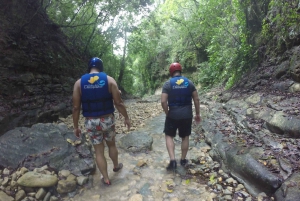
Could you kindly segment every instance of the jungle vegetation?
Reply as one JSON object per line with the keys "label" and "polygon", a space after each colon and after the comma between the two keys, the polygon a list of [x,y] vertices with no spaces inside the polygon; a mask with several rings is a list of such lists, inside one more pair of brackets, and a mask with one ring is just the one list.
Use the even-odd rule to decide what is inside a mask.
{"label": "jungle vegetation", "polygon": [[299,33],[299,18],[300,2],[293,0],[149,0],[63,0],[59,1],[47,0],[41,0],[41,7],[69,38],[69,44],[77,47],[81,53],[90,57],[97,56],[103,60],[105,67],[105,72],[116,79],[120,87],[128,93],[140,96],[153,93],[169,77],[168,68],[171,62],[180,62],[183,67],[183,73],[192,79],[194,83],[204,89],[219,85],[229,88],[245,73],[263,59],[267,51],[261,51],[263,47],[282,52],[290,46],[288,38]]}

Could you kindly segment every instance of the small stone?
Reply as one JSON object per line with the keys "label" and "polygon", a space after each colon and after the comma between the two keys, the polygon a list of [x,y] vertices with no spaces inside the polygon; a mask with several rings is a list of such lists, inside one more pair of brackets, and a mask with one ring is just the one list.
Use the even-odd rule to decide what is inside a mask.
{"label": "small stone", "polygon": [[216,188],[218,191],[222,191],[223,189],[223,188],[220,184],[216,184]]}
{"label": "small stone", "polygon": [[0,192],[0,201],[14,201],[14,198],[10,196],[8,196],[5,192],[1,191]]}
{"label": "small stone", "polygon": [[43,200],[44,201],[49,201],[51,196],[51,193],[49,192],[48,191]]}
{"label": "small stone", "polygon": [[211,200],[212,200],[217,197],[217,194],[212,192],[211,194],[210,192],[210,196]]}
{"label": "small stone", "polygon": [[146,165],[147,165],[146,161],[145,161],[142,159],[140,159],[137,164],[138,167],[142,167]]}
{"label": "small stone", "polygon": [[88,177],[82,176],[80,176],[76,178],[77,184],[81,186],[87,183],[88,181]]}
{"label": "small stone", "polygon": [[92,200],[100,200],[100,197],[102,196],[98,195],[93,195],[92,198]]}
{"label": "small stone", "polygon": [[40,168],[36,168],[35,167],[34,172],[42,173],[49,168],[48,167],[46,164],[45,166],[44,166]]}
{"label": "small stone", "polygon": [[2,174],[7,175],[11,174],[10,173],[10,170],[6,168],[5,168],[2,173]]}
{"label": "small stone", "polygon": [[35,196],[36,198],[36,199],[40,200],[44,198],[47,192],[44,188],[40,188],[37,192]]}
{"label": "small stone", "polygon": [[230,195],[226,195],[222,198],[225,200],[232,200],[232,196]]}
{"label": "small stone", "polygon": [[59,177],[63,177],[66,178],[72,173],[68,170],[62,170],[58,173]]}
{"label": "small stone", "polygon": [[129,201],[143,201],[143,196],[140,194],[136,194],[132,196],[129,198]]}
{"label": "small stone", "polygon": [[229,184],[233,184],[234,183],[234,179],[233,178],[230,178],[226,179],[226,182]]}
{"label": "small stone", "polygon": [[76,181],[76,176],[72,174],[70,174],[67,178],[66,180],[71,181]]}
{"label": "small stone", "polygon": [[42,171],[45,173],[43,174],[51,175],[55,175],[53,173],[47,170]]}
{"label": "small stone", "polygon": [[235,190],[235,191],[239,191],[245,188],[244,187],[242,184],[238,184]]}
{"label": "small stone", "polygon": [[16,181],[17,179],[17,174],[15,173],[13,173],[11,177],[11,180]]}
{"label": "small stone", "polygon": [[266,196],[267,198],[267,195],[263,192],[262,192],[258,194],[257,199],[259,201],[263,201]]}
{"label": "small stone", "polygon": [[249,197],[250,196],[247,192],[243,191],[239,192],[245,197]]}
{"label": "small stone", "polygon": [[24,190],[20,190],[16,193],[15,198],[15,200],[18,201],[20,201],[26,197],[26,194]]}
{"label": "small stone", "polygon": [[58,201],[59,199],[55,196],[51,196],[49,201]]}
{"label": "small stone", "polygon": [[252,201],[252,199],[253,198],[249,197],[248,198],[247,197],[245,201]]}
{"label": "small stone", "polygon": [[35,197],[36,193],[35,192],[31,192],[26,194],[31,197]]}
{"label": "small stone", "polygon": [[9,181],[9,177],[4,177],[4,178],[1,185],[6,186],[8,185]]}
{"label": "small stone", "polygon": [[58,193],[62,194],[71,192],[75,190],[76,188],[76,184],[77,184],[75,180],[61,180],[58,182],[57,189]]}
{"label": "small stone", "polygon": [[26,167],[23,167],[20,169],[21,175],[23,175],[29,171]]}
{"label": "small stone", "polygon": [[10,183],[11,188],[16,189],[18,185],[17,186],[17,182],[12,180]]}
{"label": "small stone", "polygon": [[233,192],[233,187],[229,186],[227,186],[227,188],[225,189],[227,189],[231,192]]}
{"label": "small stone", "polygon": [[227,189],[225,189],[223,193],[225,195],[231,195],[233,193]]}

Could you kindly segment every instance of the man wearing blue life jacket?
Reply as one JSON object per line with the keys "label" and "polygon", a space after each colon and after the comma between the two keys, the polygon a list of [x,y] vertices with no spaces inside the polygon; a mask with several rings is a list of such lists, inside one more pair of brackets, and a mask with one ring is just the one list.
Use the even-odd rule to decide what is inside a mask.
{"label": "man wearing blue life jacket", "polygon": [[166,146],[169,154],[170,160],[167,170],[172,170],[174,171],[177,167],[177,162],[175,158],[175,149],[174,138],[178,129],[179,136],[182,140],[181,145],[181,158],[180,163],[183,167],[189,162],[186,158],[189,146],[189,137],[191,133],[192,121],[193,117],[192,102],[193,99],[196,114],[194,119],[198,124],[201,120],[200,113],[200,103],[197,91],[193,83],[187,78],[181,75],[182,69],[181,65],[178,63],[172,63],[169,68],[171,79],[166,82],[165,83],[162,89],[161,100],[161,104],[164,111],[166,115],[164,130],[166,142]]}
{"label": "man wearing blue life jacket", "polygon": [[73,97],[73,116],[74,132],[75,136],[79,138],[81,134],[81,131],[78,125],[81,108],[82,110],[82,114],[85,118],[85,127],[95,150],[97,165],[103,177],[102,182],[106,185],[110,185],[111,183],[108,176],[107,163],[104,153],[104,140],[109,148],[109,154],[114,166],[113,171],[118,172],[123,166],[123,164],[118,162],[118,151],[115,142],[115,134],[116,136],[115,128],[114,105],[120,113],[124,116],[124,122],[127,126],[129,131],[131,125],[125,106],[121,98],[119,89],[115,80],[103,72],[103,63],[101,59],[94,57],[89,61],[88,68],[89,73],[84,75],[74,84]]}

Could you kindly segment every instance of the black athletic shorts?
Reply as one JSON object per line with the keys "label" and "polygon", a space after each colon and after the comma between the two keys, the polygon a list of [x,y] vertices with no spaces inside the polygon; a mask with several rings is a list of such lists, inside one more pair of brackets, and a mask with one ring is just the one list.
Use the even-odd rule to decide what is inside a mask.
{"label": "black athletic shorts", "polygon": [[165,134],[169,136],[175,137],[177,129],[178,129],[179,133],[179,137],[183,138],[190,135],[191,133],[192,122],[192,118],[182,119],[172,119],[168,117],[166,117],[164,131]]}

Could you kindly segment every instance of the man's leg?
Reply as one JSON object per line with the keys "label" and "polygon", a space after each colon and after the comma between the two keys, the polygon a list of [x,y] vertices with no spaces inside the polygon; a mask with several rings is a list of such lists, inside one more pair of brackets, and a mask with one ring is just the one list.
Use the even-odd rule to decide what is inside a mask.
{"label": "man's leg", "polygon": [[189,119],[183,119],[181,125],[179,129],[179,136],[180,136],[182,140],[181,147],[181,157],[180,164],[183,166],[185,166],[188,162],[186,158],[189,147],[189,135],[191,134],[192,118],[187,118]]}
{"label": "man's leg", "polygon": [[182,138],[181,149],[181,160],[186,159],[187,151],[188,153],[189,143],[189,136],[185,136],[187,137]]}
{"label": "man's leg", "polygon": [[102,141],[100,144],[94,145],[95,152],[96,156],[96,162],[99,169],[103,177],[105,182],[108,182],[109,180],[107,169],[107,163],[106,159],[104,155],[104,144]]}
{"label": "man's leg", "polygon": [[109,156],[111,159],[113,163],[114,167],[114,168],[118,168],[119,167],[118,160],[118,151],[115,143],[115,139],[114,137],[112,141],[106,141],[106,143],[109,149]]}
{"label": "man's leg", "polygon": [[175,146],[174,141],[172,136],[165,135],[167,149],[169,154],[170,160],[175,160]]}

